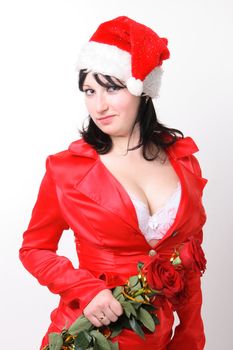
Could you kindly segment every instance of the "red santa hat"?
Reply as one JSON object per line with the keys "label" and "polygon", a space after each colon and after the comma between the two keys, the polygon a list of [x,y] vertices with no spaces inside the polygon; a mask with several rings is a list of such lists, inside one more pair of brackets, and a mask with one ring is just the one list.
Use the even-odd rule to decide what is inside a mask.
{"label": "red santa hat", "polygon": [[158,96],[161,80],[162,73],[163,71],[161,67],[163,60],[168,59],[170,54],[167,45],[167,38],[161,38],[151,29],[146,26],[135,21],[125,16],[121,16],[103,23],[99,26],[86,45],[82,49],[77,65],[77,70],[84,69],[97,73],[113,76],[119,79],[125,83],[130,93],[134,95],[139,96],[143,93],[153,98]]}

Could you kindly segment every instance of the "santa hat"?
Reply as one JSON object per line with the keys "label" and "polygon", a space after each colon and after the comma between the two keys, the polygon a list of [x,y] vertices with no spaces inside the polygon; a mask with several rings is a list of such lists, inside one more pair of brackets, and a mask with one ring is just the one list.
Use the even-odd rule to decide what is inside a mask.
{"label": "santa hat", "polygon": [[77,65],[77,70],[84,69],[97,73],[113,76],[119,79],[125,83],[130,93],[134,95],[139,96],[143,93],[153,98],[158,96],[163,71],[161,67],[163,60],[169,59],[169,51],[167,47],[167,39],[159,37],[152,29],[129,18],[124,16],[120,16],[112,20],[103,23],[99,26],[86,45],[82,49]]}

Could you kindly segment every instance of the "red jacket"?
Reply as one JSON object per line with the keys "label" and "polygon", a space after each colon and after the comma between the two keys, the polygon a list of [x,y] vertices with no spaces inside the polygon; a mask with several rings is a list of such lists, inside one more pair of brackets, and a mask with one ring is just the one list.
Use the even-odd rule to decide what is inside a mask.
{"label": "red jacket", "polygon": [[[175,221],[164,237],[153,248],[148,244],[139,228],[136,213],[130,198],[122,186],[103,164],[95,150],[81,139],[72,143],[69,149],[47,158],[45,175],[42,181],[37,199],[28,228],[24,233],[23,242],[20,252],[20,258],[26,269],[38,279],[39,283],[48,287],[50,291],[61,296],[59,306],[51,314],[51,324],[41,344],[46,345],[48,332],[62,330],[66,323],[70,324],[80,315],[83,309],[97,293],[104,289],[124,284],[129,276],[137,274],[137,261],[148,263],[154,250],[162,256],[170,257],[175,248],[193,236],[202,242],[202,228],[206,219],[205,211],[202,204],[202,192],[207,180],[201,177],[201,172],[197,159],[192,155],[199,150],[190,136],[179,140],[166,151],[170,161],[180,180],[182,193],[180,203]],[[157,350],[163,349],[176,350],[200,350],[204,348],[205,339],[200,312],[201,306],[200,273],[190,271],[187,287],[189,292],[189,302],[176,309],[180,322],[171,341],[171,330],[173,322],[173,312],[168,302],[159,312],[160,323],[155,333],[147,336],[145,342],[127,331],[119,336],[120,349],[141,350],[143,346]],[[68,228],[73,229],[80,268],[75,269],[68,258],[56,254],[62,232]]]}

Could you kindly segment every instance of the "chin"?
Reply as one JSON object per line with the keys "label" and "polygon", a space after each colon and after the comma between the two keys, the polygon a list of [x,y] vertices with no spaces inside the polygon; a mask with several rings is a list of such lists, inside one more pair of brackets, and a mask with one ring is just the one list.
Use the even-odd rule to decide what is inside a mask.
{"label": "chin", "polygon": [[102,127],[98,126],[100,130],[106,134],[108,134],[110,136],[116,136],[116,134],[118,134],[117,130],[110,126],[104,126],[106,127],[100,126]]}

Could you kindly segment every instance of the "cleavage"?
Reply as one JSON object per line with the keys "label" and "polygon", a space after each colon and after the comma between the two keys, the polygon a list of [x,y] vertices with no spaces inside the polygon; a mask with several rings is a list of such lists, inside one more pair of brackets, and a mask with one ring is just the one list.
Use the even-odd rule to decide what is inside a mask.
{"label": "cleavage", "polygon": [[180,189],[180,182],[178,182],[176,187],[169,197],[167,198],[165,203],[159,207],[157,208],[156,212],[152,213],[151,209],[150,211],[150,207],[147,200],[147,204],[136,195],[132,192],[128,192],[128,194],[131,199],[132,200],[136,200],[148,213],[151,218],[157,215],[158,213],[159,212],[169,204],[176,195]]}

